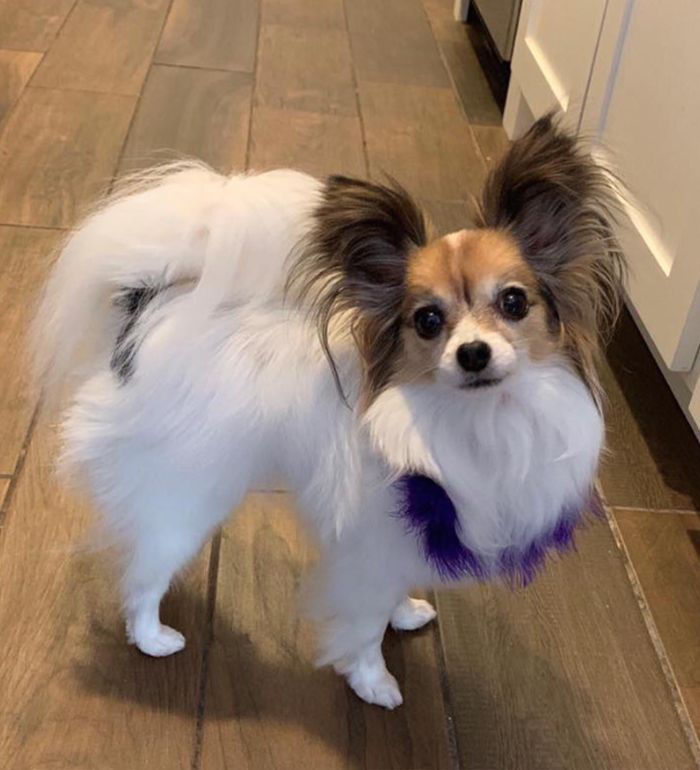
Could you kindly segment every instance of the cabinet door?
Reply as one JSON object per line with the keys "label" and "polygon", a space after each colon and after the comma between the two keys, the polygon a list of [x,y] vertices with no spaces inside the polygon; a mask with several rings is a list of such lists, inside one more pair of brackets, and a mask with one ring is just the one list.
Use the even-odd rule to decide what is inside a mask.
{"label": "cabinet door", "polygon": [[552,109],[557,109],[572,128],[577,129],[590,77],[606,6],[606,0],[524,0],[519,21],[511,69],[511,79],[504,117],[504,127],[510,138],[516,138],[528,128],[533,119]]}
{"label": "cabinet door", "polygon": [[609,0],[581,122],[582,128],[600,139],[630,190],[633,205],[625,205],[627,216],[622,228],[622,241],[630,263],[629,298],[668,368],[683,371],[690,370],[700,345],[700,145],[698,140],[700,124],[700,84],[696,37],[700,28],[700,4],[695,0],[673,0],[669,3]]}

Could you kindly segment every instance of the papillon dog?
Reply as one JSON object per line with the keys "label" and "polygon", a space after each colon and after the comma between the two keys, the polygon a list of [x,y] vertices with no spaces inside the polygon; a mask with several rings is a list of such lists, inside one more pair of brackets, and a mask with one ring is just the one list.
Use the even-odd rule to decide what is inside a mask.
{"label": "papillon dog", "polygon": [[322,181],[291,170],[225,177],[195,163],[180,163],[134,178],[92,212],[68,238],[49,279],[35,324],[38,367],[48,402],[56,392],[70,395],[62,419],[62,466],[74,472],[94,503],[121,558],[121,589],[128,639],[147,655],[166,656],[183,648],[183,634],[159,622],[159,605],[173,578],[252,489],[290,489],[300,516],[317,538],[321,555],[308,587],[308,606],[319,627],[320,664],[332,664],[362,700],[392,709],[403,701],[398,684],[385,665],[380,646],[387,626],[415,630],[436,616],[431,604],[408,596],[409,589],[496,578],[523,583],[531,578],[551,548],[566,547],[579,520],[592,504],[592,489],[604,433],[600,385],[594,368],[602,334],[616,315],[625,263],[613,235],[616,193],[614,177],[548,115],[515,143],[489,177],[472,226],[435,239],[420,208],[401,186],[335,176]]}

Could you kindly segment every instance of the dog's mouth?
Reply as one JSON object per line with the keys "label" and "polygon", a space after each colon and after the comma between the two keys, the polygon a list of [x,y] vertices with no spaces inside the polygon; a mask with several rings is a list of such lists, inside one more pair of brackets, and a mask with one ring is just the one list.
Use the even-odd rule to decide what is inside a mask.
{"label": "dog's mouth", "polygon": [[462,384],[460,387],[463,389],[476,389],[492,387],[502,382],[502,378],[494,378],[483,377],[471,380]]}

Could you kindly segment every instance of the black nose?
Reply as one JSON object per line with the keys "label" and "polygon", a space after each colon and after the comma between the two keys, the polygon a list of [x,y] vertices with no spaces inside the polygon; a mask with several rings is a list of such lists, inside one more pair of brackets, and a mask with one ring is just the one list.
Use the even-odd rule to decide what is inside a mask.
{"label": "black nose", "polygon": [[467,372],[478,372],[484,369],[489,363],[491,356],[491,349],[489,345],[482,341],[469,342],[459,346],[456,353],[457,360],[460,366]]}

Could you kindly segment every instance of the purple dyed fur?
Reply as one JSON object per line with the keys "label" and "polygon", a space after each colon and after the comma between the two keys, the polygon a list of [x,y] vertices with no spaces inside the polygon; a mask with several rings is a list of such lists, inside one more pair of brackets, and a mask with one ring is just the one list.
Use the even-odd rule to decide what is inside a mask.
{"label": "purple dyed fur", "polygon": [[462,542],[459,523],[455,507],[445,490],[433,480],[423,475],[412,474],[403,476],[396,484],[403,496],[402,506],[398,512],[421,543],[427,560],[445,581],[462,579],[468,577],[484,580],[501,576],[513,585],[527,585],[543,565],[549,550],[562,551],[573,547],[574,531],[581,522],[587,509],[596,516],[602,516],[602,509],[596,494],[592,494],[590,500],[576,506],[564,507],[553,529],[541,535],[524,548],[505,548],[494,562],[489,562]]}

